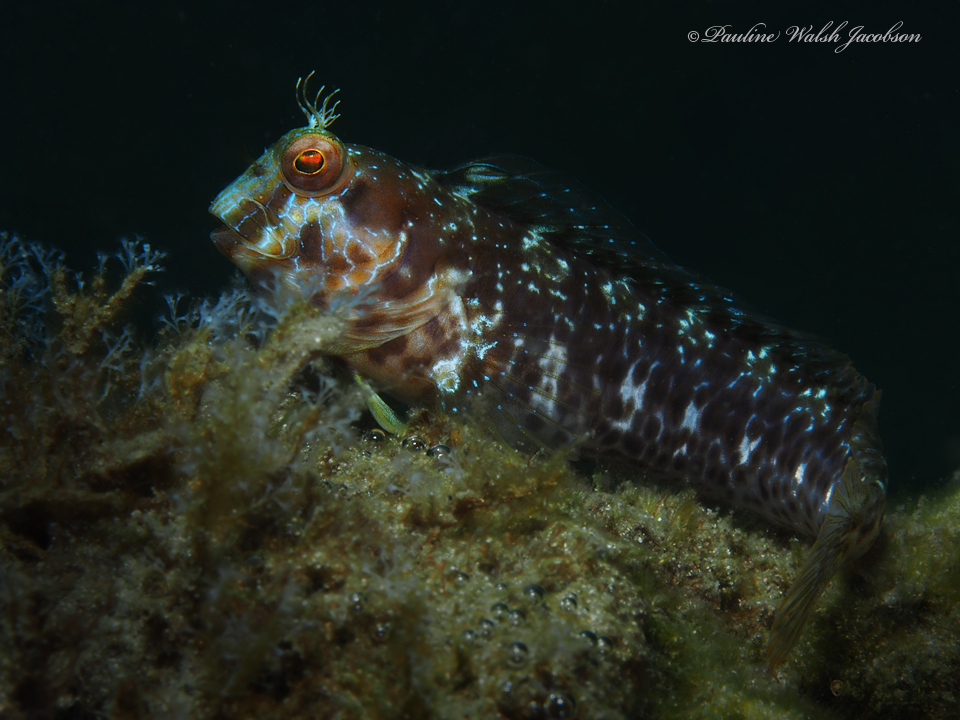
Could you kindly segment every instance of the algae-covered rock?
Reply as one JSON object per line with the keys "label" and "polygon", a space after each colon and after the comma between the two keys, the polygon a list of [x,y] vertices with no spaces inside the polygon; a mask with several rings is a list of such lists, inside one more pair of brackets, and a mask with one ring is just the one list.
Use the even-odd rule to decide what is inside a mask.
{"label": "algae-covered rock", "polygon": [[321,360],[324,340],[337,330],[338,316],[322,316],[297,298],[269,307],[238,289],[184,311],[174,299],[154,343],[141,347],[117,324],[158,256],[142,246],[124,246],[124,265],[112,280],[107,262],[81,287],[50,254],[6,237],[0,255],[3,432],[0,436],[0,641],[0,716],[14,718],[652,718],[955,717],[959,674],[960,478],[940,494],[891,510],[879,548],[830,586],[795,652],[773,675],[763,657],[772,615],[808,549],[805,543],[701,502],[691,490],[661,486],[602,459],[590,467],[562,455],[521,457],[479,426],[419,411],[400,436],[388,436],[370,424],[361,388]]}

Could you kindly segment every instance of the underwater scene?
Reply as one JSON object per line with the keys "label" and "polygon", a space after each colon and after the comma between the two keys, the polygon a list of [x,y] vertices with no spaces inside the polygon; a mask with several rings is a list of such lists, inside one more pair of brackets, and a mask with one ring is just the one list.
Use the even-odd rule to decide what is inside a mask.
{"label": "underwater scene", "polygon": [[342,332],[350,306],[320,312],[307,296],[272,304],[240,287],[192,304],[171,295],[155,342],[144,347],[120,324],[142,285],[161,269],[163,253],[131,240],[93,272],[75,274],[54,251],[5,235],[2,242],[3,536],[3,704],[7,717],[598,717],[949,717],[959,678],[960,474],[944,490],[889,509],[880,542],[861,574],[844,574],[830,585],[791,658],[771,671],[765,653],[773,614],[809,551],[803,542],[703,505],[694,492],[626,480],[612,471],[574,469],[564,451],[522,456],[475,422],[419,410],[391,435],[367,420],[370,390],[333,374],[320,355]]}
{"label": "underwater scene", "polygon": [[[959,115],[935,75],[908,97],[910,70],[943,59],[933,17],[812,18],[806,31],[790,13],[721,15],[710,5],[669,15],[602,7],[586,18],[520,10],[370,7],[362,12],[324,3],[267,23],[280,39],[316,28],[370,27],[367,37],[331,34],[322,50],[251,42],[264,28],[244,3],[197,11],[164,4],[116,13],[109,2],[82,11],[65,3],[52,26],[38,10],[17,9],[8,24],[3,95],[18,100],[0,195],[0,718],[150,718],[956,718],[960,680],[960,430],[950,410],[958,392],[949,373],[958,332],[954,292],[957,182],[937,179],[960,165],[960,147],[945,131]],[[28,83],[57,57],[76,122],[55,112],[40,120],[43,94]],[[461,53],[460,86],[447,82],[451,65],[417,74],[412,60]],[[844,142],[855,149],[828,172],[813,147]],[[829,89],[810,114],[791,90],[822,84]],[[51,53],[29,69],[16,50],[29,41]],[[152,79],[157,100],[146,108],[143,83],[115,83],[137,71]],[[649,99],[616,103],[631,82],[646,83]],[[106,86],[132,111],[98,110]],[[473,54],[458,36],[511,49]],[[567,53],[575,35],[591,50],[583,65]],[[866,139],[897,134],[880,159]],[[402,113],[390,107],[401,92],[414,98]],[[930,239],[901,239],[911,222]],[[503,87],[523,110],[506,113]]]}

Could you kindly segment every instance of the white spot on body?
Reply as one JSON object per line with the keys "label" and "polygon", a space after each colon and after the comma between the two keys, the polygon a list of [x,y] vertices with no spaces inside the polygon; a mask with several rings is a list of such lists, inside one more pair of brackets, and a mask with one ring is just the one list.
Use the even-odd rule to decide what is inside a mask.
{"label": "white spot on body", "polygon": [[695,404],[691,401],[687,406],[681,427],[689,429],[691,432],[695,432],[699,417],[701,411],[695,407]]}
{"label": "white spot on body", "polygon": [[738,450],[739,454],[740,464],[747,464],[749,460],[749,457],[760,442],[760,437],[758,437],[753,440],[749,440],[745,435]]}
{"label": "white spot on body", "polygon": [[[794,478],[798,487],[804,483],[805,477],[806,463],[802,463],[798,465],[798,466],[794,474]],[[794,489],[794,495],[796,492]]]}

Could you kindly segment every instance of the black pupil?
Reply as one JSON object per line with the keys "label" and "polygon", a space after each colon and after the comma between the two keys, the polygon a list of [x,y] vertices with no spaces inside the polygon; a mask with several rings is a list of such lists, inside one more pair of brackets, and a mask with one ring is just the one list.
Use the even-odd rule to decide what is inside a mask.
{"label": "black pupil", "polygon": [[294,164],[297,170],[305,174],[315,174],[323,168],[324,160],[322,153],[317,150],[308,150],[301,153],[296,159]]}

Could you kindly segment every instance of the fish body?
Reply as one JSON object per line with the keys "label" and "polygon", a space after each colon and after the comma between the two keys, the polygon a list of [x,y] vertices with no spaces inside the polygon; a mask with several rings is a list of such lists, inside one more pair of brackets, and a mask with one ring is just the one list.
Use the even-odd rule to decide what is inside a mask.
{"label": "fish body", "polygon": [[214,201],[210,211],[224,223],[212,240],[264,292],[308,288],[319,307],[352,302],[347,330],[329,350],[384,391],[410,404],[434,406],[451,413],[482,412],[507,440],[519,448],[578,446],[585,454],[622,457],[647,472],[681,478],[710,495],[816,541],[811,556],[777,614],[768,651],[773,666],[787,655],[825,584],[843,562],[870,547],[879,532],[884,510],[886,468],[876,427],[879,393],[855,371],[848,358],[816,339],[781,327],[752,313],[727,292],[673,264],[623,218],[579,184],[527,160],[505,156],[470,163],[448,172],[426,172],[369,148],[344,144],[327,130],[333,109],[302,102],[310,124],[285,135]]}

